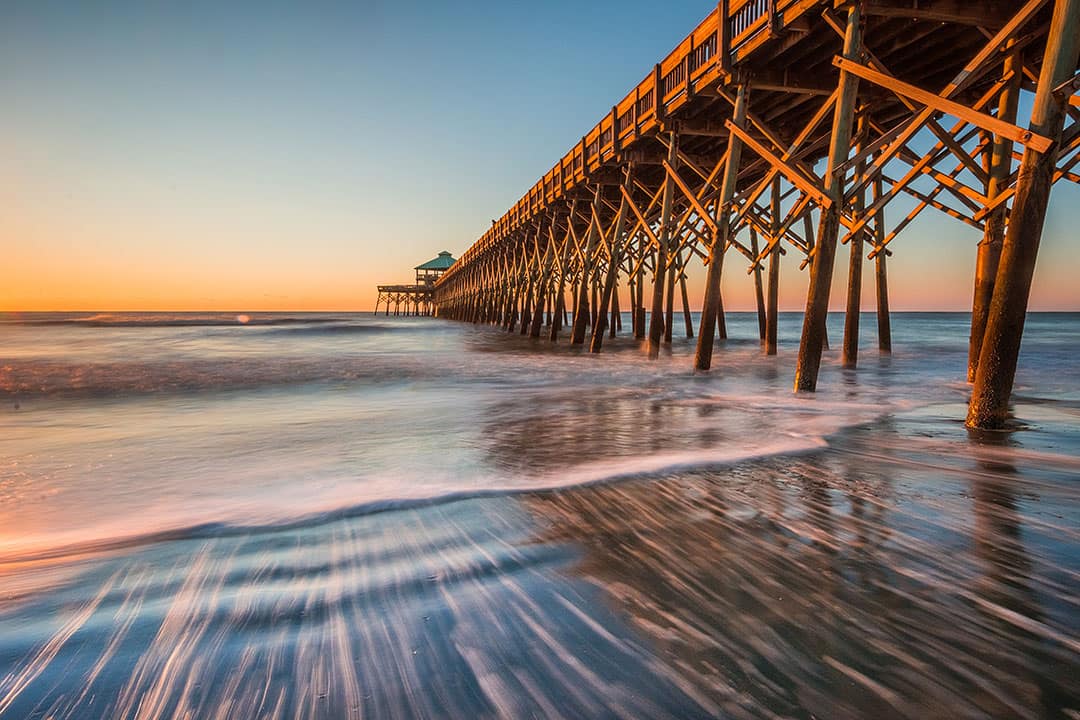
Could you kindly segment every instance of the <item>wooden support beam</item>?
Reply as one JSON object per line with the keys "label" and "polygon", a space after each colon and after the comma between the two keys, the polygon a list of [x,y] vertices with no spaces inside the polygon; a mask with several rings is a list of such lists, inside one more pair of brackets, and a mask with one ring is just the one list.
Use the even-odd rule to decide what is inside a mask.
{"label": "wooden support beam", "polygon": [[790,182],[810,197],[822,207],[827,208],[833,204],[833,200],[821,189],[811,182],[798,170],[773,154],[746,132],[728,121],[727,124],[732,133],[739,136],[740,140],[762,158],[774,169],[780,173]]}
{"label": "wooden support beam", "polygon": [[837,56],[833,64],[842,70],[889,89],[895,93],[911,99],[927,107],[956,117],[993,133],[1029,147],[1039,152],[1046,152],[1052,144],[1052,140],[1029,129],[1025,130],[992,116],[974,110],[966,106],[909,84],[869,68],[857,62]]}
{"label": "wooden support beam", "polygon": [[[891,353],[891,321],[889,307],[886,258],[890,254],[888,250],[883,250],[885,231],[885,221],[884,208],[875,220],[874,229],[874,243],[877,254],[875,258],[876,301],[879,352],[886,353]],[[875,178],[873,185],[873,196],[875,200],[882,194],[882,182],[880,178]]]}
{"label": "wooden support beam", "polygon": [[[858,77],[842,68],[839,81],[839,94],[834,114],[826,179],[826,190],[835,203],[822,210],[813,260],[794,386],[796,392],[812,392],[816,390],[817,379],[826,336],[826,323],[836,244],[844,195],[844,176],[836,172],[836,166],[846,160],[849,151],[854,108],[858,85]],[[861,5],[855,2],[848,11],[843,54],[850,61],[856,60],[861,55],[862,37]]]}
{"label": "wooden support beam", "polygon": [[[845,314],[845,322],[841,356],[841,366],[852,370],[857,366],[859,334],[859,326],[861,307],[863,231],[852,233],[849,245],[849,267]],[[859,115],[857,129],[858,147],[864,144],[867,131],[867,120],[865,112]],[[865,210],[865,199],[861,190],[854,198],[853,206],[854,216],[859,219]],[[865,170],[865,162],[861,162],[856,168],[856,175],[861,175]]]}
{"label": "wooden support beam", "polygon": [[[717,319],[720,308],[720,285],[724,253],[727,246],[731,214],[728,206],[735,194],[739,162],[741,157],[742,141],[737,135],[730,138],[720,197],[716,204],[715,230],[711,239],[705,291],[694,364],[696,370],[709,370],[711,363]],[[744,82],[739,85],[733,112],[733,127],[742,128],[746,123],[748,85]]]}
{"label": "wooden support beam", "polygon": [[[628,197],[633,178],[633,165],[628,165],[624,171],[623,193],[609,243],[610,249],[610,256],[603,284],[598,311],[598,322],[594,325],[589,352],[596,353],[601,352],[608,308],[612,306],[612,313],[617,312],[618,295],[617,290],[619,267],[623,252],[624,242],[623,237],[626,213],[629,204]],[[611,325],[612,333],[616,329],[614,320]]]}
{"label": "wooden support beam", "polygon": [[[1029,146],[1025,151],[1018,178],[1016,196],[1004,241],[966,422],[969,427],[986,429],[1003,427],[1006,422],[1037,254],[1056,163],[1055,153],[1039,152]],[[1080,49],[1080,0],[1056,0],[1030,123],[1031,131],[1060,141],[1067,107],[1051,92],[1075,73]]]}
{"label": "wooden support beam", "polygon": [[[752,271],[754,278],[754,285],[758,322],[759,338],[763,346],[766,341],[766,335],[767,329],[763,282],[762,277],[762,269],[760,263],[755,262],[752,267]],[[756,230],[751,226],[749,233],[751,238],[750,248],[756,259],[759,251],[758,238]]]}
{"label": "wooden support beam", "polygon": [[582,278],[579,285],[571,336],[571,345],[584,344],[586,326],[591,316],[590,305],[590,289],[595,263],[595,257],[598,237],[601,233],[599,215],[602,205],[602,185],[596,185],[584,251],[581,261]]}
{"label": "wooden support beam", "polygon": [[1003,26],[1011,16],[1011,7],[1009,3],[991,0],[985,0],[976,3],[969,0],[917,0],[901,4],[891,0],[864,0],[864,14],[868,16],[876,16],[898,18],[907,18],[918,21],[969,25],[994,28]]}
{"label": "wooden support beam", "polygon": [[770,225],[770,242],[768,282],[768,297],[766,319],[766,337],[765,346],[767,355],[776,355],[777,351],[778,323],[778,292],[781,248],[780,243],[780,179],[778,175],[773,182],[770,207],[771,220]]}
{"label": "wooden support beam", "polygon": [[[669,243],[671,236],[671,218],[674,186],[669,177],[665,180],[656,256],[656,264],[654,274],[654,283],[650,316],[648,353],[651,360],[658,357],[662,338],[664,334],[664,287],[668,261]],[[670,135],[668,166],[677,163],[678,134],[673,132]]]}

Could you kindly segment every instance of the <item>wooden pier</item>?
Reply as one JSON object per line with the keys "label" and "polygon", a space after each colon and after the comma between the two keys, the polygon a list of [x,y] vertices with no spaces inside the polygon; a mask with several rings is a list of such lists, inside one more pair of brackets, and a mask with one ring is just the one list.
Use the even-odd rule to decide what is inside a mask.
{"label": "wooden pier", "polygon": [[[694,335],[683,268],[699,260],[708,269],[694,367],[709,370],[717,334],[725,334],[720,282],[726,255],[742,256],[754,283],[764,352],[775,353],[780,253],[796,252],[809,276],[806,309],[794,380],[796,392],[815,391],[825,338],[825,323],[838,245],[848,245],[846,318],[841,357],[844,367],[857,367],[860,294],[865,259],[874,263],[880,351],[891,350],[886,263],[899,233],[927,208],[942,212],[983,232],[975,257],[969,379],[974,383],[967,424],[990,429],[1004,425],[1050,188],[1058,180],[1080,181],[1080,75],[1080,0],[857,0],[725,0],[714,10],[514,205],[434,285],[432,304],[442,318],[501,324],[509,331],[558,339],[565,311],[572,308],[571,342],[600,352],[605,335],[619,330],[618,284],[628,283],[633,337],[646,338],[651,356],[671,340],[677,285],[688,335]],[[1035,93],[1029,124],[1016,125],[1020,90]],[[915,207],[899,220],[885,214],[893,199],[914,197]]]}

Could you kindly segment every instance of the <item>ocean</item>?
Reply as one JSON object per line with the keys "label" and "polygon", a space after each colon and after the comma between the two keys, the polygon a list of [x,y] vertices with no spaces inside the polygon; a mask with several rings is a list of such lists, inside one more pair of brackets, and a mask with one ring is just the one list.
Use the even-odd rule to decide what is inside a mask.
{"label": "ocean", "polygon": [[1033,313],[1028,318],[1014,393],[1016,415],[1009,433],[965,430],[967,313],[893,313],[893,353],[877,352],[874,316],[865,314],[858,370],[838,367],[843,316],[834,312],[817,394],[791,393],[802,314],[781,313],[779,355],[763,356],[754,313],[731,313],[710,374],[692,372],[693,341],[680,336],[653,362],[626,329],[596,356],[569,345],[441,319],[325,313],[0,313],[0,718],[453,718],[1080,717],[1080,313]]}

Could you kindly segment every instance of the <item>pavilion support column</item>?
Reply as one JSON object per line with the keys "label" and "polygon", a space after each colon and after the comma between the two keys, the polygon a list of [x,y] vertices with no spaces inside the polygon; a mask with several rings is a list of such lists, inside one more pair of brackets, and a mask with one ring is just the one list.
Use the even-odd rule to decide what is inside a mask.
{"label": "pavilion support column", "polygon": [[[883,246],[885,238],[885,208],[881,208],[878,212],[874,225],[876,253],[875,257],[876,301],[879,353],[891,353],[891,327],[887,275],[887,257],[891,254],[889,250]],[[873,197],[875,201],[882,195],[882,182],[879,176],[873,183]]]}
{"label": "pavilion support column", "polygon": [[1002,428],[1006,421],[1037,254],[1046,213],[1068,99],[1054,96],[1053,90],[1074,75],[1080,50],[1080,0],[1056,0],[1045,52],[1031,115],[1030,130],[1053,140],[1051,147],[1043,154],[1029,147],[1025,149],[1016,182],[1016,192],[1003,246],[978,363],[973,391],[966,422],[969,427],[985,429]]}
{"label": "pavilion support column", "polygon": [[[988,215],[985,222],[984,237],[978,246],[975,275],[967,380],[973,383],[976,374],[982,342],[985,331],[1006,229],[1007,206],[1003,203]],[[988,203],[992,202],[1007,185],[1012,167],[1013,142],[1000,136],[995,136],[990,152],[989,178],[986,195]],[[1018,51],[1014,49],[1007,57],[1005,63],[1005,73],[1012,73],[1011,79],[1002,91],[999,101],[998,118],[1014,125],[1016,121],[1018,100],[1022,75],[1022,62]]]}
{"label": "pavilion support column", "polygon": [[[597,184],[594,191],[594,196],[582,263],[582,274],[575,305],[571,343],[575,345],[584,344],[586,328],[591,318],[590,300],[597,242],[600,227],[599,216],[603,200],[602,193],[602,185]],[[595,328],[597,322],[593,321],[591,325]]]}
{"label": "pavilion support column", "polygon": [[[835,106],[826,176],[826,194],[833,200],[830,206],[822,209],[812,265],[794,386],[796,392],[815,392],[825,339],[829,297],[844,194],[844,176],[836,171],[837,166],[847,159],[850,147],[854,109],[858,85],[858,77],[842,69],[840,74],[838,98]],[[861,3],[853,3],[848,11],[843,56],[853,62],[859,62],[862,50]]]}
{"label": "pavilion support column", "polygon": [[778,293],[781,249],[779,240],[780,220],[780,178],[778,174],[772,183],[771,202],[770,241],[772,248],[769,254],[768,281],[768,292],[766,316],[766,336],[765,343],[766,355],[777,355],[778,321]]}
{"label": "pavilion support column", "polygon": [[[658,239],[659,243],[656,254],[649,332],[649,344],[648,349],[649,357],[654,359],[658,356],[662,338],[665,330],[664,313],[664,292],[671,232],[671,217],[675,184],[670,178],[665,177]],[[678,160],[678,135],[674,131],[669,134],[668,151],[668,164],[673,168],[677,168]]]}
{"label": "pavilion support column", "polygon": [[760,343],[764,346],[766,342],[767,330],[767,321],[761,264],[756,259],[759,253],[759,246],[757,233],[751,226],[750,231],[750,249],[755,259],[753,270],[755,295]]}
{"label": "pavilion support column", "polygon": [[[845,326],[842,349],[841,367],[852,369],[857,366],[859,334],[859,325],[861,309],[863,243],[864,232],[860,230],[852,235],[849,240],[849,267],[845,314]],[[853,200],[853,210],[856,219],[861,219],[865,210],[865,199],[863,191],[859,189]],[[862,149],[866,135],[866,119],[864,114],[859,115],[857,137],[860,139],[856,149]],[[865,171],[865,162],[858,162],[855,177],[860,180]]]}
{"label": "pavilion support column", "polygon": [[628,283],[629,289],[629,294],[631,318],[631,328],[632,334],[636,339],[637,335],[637,309],[636,288],[636,284],[635,280],[631,278]]}
{"label": "pavilion support column", "polygon": [[[604,330],[610,324],[611,336],[615,337],[618,307],[618,281],[619,267],[622,257],[623,237],[628,200],[623,194],[609,243],[610,255],[606,273],[604,277],[597,310],[597,320],[594,324],[590,347],[590,352],[597,353],[602,349]],[[627,192],[631,191],[633,171],[632,166],[627,166],[624,176],[623,187]],[[611,307],[612,317],[610,323],[606,320],[609,307]]]}
{"label": "pavilion support column", "polygon": [[[734,196],[743,141],[734,133],[729,136],[728,150],[720,196],[716,201],[715,220],[716,226],[709,249],[709,258],[704,297],[695,356],[694,368],[698,370],[709,370],[711,363],[717,322],[723,318],[720,285],[722,273],[723,257],[727,246],[730,229],[730,202]],[[747,84],[743,81],[738,88],[733,114],[733,124],[740,128],[746,127]],[[726,337],[726,331],[720,335]]]}

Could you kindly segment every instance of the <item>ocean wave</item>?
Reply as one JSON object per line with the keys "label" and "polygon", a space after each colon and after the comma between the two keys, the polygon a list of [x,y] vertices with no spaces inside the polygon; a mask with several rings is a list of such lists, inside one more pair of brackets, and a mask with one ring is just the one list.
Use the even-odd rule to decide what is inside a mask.
{"label": "ocean wave", "polygon": [[312,326],[302,326],[274,327],[267,328],[266,332],[278,334],[299,335],[317,335],[358,334],[370,334],[391,332],[403,329],[403,327],[383,324],[336,323],[332,321],[328,321]]}
{"label": "ocean wave", "polygon": [[[142,532],[99,534],[88,537],[70,538],[50,544],[29,542],[0,544],[0,568],[28,563],[73,560],[161,543],[188,540],[268,534],[314,527],[356,517],[448,504],[475,499],[540,494],[623,481],[657,479],[679,472],[696,472],[782,455],[800,455],[826,448],[828,443],[825,437],[788,435],[765,445],[749,449],[734,448],[664,453],[644,457],[587,463],[560,472],[531,478],[524,483],[510,485],[493,478],[477,483],[480,487],[434,489],[426,495],[379,498],[361,502],[335,497],[313,500],[311,511],[287,516],[282,509],[266,508],[260,520],[249,521],[241,517],[220,516],[216,519],[192,523],[179,522],[173,527]],[[243,511],[250,517],[250,506]],[[296,508],[290,503],[289,513]]]}
{"label": "ocean wave", "polygon": [[306,359],[223,358],[211,360],[193,359],[153,362],[92,362],[84,363],[31,359],[10,360],[0,365],[0,398],[23,401],[35,399],[117,399],[159,394],[247,391],[263,388],[295,386],[311,383],[335,382],[356,383],[375,382],[382,383],[423,378],[432,373],[419,364],[391,363],[368,357],[330,357]]}

